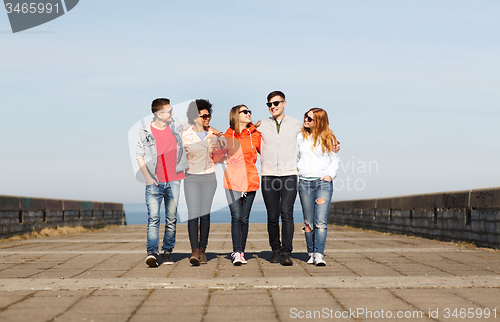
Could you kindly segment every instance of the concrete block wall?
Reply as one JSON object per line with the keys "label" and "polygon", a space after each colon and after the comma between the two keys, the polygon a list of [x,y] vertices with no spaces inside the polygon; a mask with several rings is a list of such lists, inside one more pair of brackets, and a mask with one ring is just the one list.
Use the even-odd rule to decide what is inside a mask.
{"label": "concrete block wall", "polygon": [[86,228],[99,228],[108,225],[126,225],[126,219],[123,204],[99,202],[55,199],[36,198],[0,195],[0,237],[5,237],[22,234],[49,227],[54,228],[58,226],[82,226]]}
{"label": "concrete block wall", "polygon": [[416,195],[388,198],[342,201],[331,203],[328,221],[332,223],[386,232],[419,236],[447,241],[467,241],[483,247],[500,248],[500,188],[491,188],[473,190]]}

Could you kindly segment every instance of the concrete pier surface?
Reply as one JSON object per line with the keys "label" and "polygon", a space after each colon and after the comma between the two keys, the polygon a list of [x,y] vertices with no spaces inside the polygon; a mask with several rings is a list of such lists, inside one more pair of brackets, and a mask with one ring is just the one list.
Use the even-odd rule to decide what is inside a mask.
{"label": "concrete pier surface", "polygon": [[0,243],[0,321],[229,321],[287,321],[310,320],[361,321],[495,321],[500,320],[500,251],[419,238],[346,228],[330,225],[325,253],[327,266],[317,267],[306,263],[308,257],[300,223],[296,225],[294,241],[293,266],[286,267],[269,263],[270,253],[266,224],[251,224],[245,255],[249,263],[235,268],[231,263],[230,254],[232,250],[229,224],[212,224],[207,251],[208,264],[193,268],[189,262],[190,249],[186,224],[178,224],[177,243],[173,254],[174,264],[149,269],[145,263],[146,225],[118,226],[87,233]]}

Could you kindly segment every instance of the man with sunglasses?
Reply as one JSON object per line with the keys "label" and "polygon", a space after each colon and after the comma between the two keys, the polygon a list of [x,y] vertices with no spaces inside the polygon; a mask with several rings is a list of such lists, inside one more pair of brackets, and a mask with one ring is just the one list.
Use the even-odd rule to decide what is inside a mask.
{"label": "man with sunglasses", "polygon": [[173,117],[173,110],[169,99],[160,98],[153,101],[151,109],[154,116],[153,121],[140,130],[136,151],[137,160],[146,182],[146,189],[145,194],[148,213],[147,246],[147,253],[146,264],[151,267],[159,267],[158,257],[160,214],[160,207],[163,199],[165,205],[165,215],[166,219],[162,250],[163,264],[173,264],[171,253],[175,245],[177,210],[181,181],[185,176],[184,171],[189,167],[181,136],[184,129],[184,126],[179,119]]}
{"label": "man with sunglasses", "polygon": [[[293,265],[291,258],[293,236],[294,232],[293,209],[297,193],[297,136],[302,127],[302,122],[292,117],[285,115],[284,110],[286,106],[285,95],[282,91],[272,91],[267,98],[267,105],[271,114],[270,118],[263,120],[258,128],[262,138],[261,148],[262,194],[267,209],[269,242],[272,250],[271,263],[280,263],[285,266]],[[280,218],[282,223],[280,240],[279,222]]]}

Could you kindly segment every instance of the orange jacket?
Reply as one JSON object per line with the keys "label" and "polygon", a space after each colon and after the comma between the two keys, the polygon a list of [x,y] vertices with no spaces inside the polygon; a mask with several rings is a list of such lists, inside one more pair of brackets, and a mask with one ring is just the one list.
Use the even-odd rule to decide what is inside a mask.
{"label": "orange jacket", "polygon": [[225,133],[225,137],[227,141],[227,152],[226,157],[227,163],[227,167],[224,173],[224,188],[236,191],[246,192],[258,190],[260,185],[259,175],[255,164],[257,160],[257,152],[260,153],[261,141],[261,136],[253,124],[248,128],[244,129],[241,133],[236,133],[233,129],[229,128]]}

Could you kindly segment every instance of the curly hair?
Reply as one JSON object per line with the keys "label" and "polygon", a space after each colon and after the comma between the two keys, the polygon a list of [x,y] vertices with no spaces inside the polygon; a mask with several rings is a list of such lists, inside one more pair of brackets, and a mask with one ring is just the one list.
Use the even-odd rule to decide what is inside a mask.
{"label": "curly hair", "polygon": [[194,120],[199,116],[199,112],[204,109],[208,110],[209,114],[212,114],[212,103],[209,102],[209,100],[202,99],[198,99],[194,101],[193,101],[189,104],[188,109],[186,114],[188,121],[191,125],[195,124]]}

